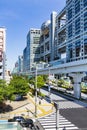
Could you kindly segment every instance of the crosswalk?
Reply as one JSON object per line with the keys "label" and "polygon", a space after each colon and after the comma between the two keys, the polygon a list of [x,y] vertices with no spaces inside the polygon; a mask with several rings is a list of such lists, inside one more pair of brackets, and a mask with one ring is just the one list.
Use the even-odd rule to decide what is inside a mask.
{"label": "crosswalk", "polygon": [[[40,123],[44,130],[56,130],[56,113],[54,113],[45,117],[41,118],[38,119],[39,123]],[[59,114],[59,125],[58,130],[78,130],[80,129],[65,118]],[[64,129],[65,126],[66,129]]]}

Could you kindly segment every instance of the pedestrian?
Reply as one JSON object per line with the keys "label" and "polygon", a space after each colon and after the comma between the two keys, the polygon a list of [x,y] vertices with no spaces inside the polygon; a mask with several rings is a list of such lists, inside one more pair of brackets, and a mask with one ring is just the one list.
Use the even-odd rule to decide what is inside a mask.
{"label": "pedestrian", "polygon": [[63,129],[64,130],[66,130],[65,125]]}

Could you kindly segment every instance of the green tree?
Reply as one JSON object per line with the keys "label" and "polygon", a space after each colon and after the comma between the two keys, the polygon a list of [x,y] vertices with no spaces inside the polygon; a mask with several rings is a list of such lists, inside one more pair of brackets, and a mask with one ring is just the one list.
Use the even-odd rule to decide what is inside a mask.
{"label": "green tree", "polygon": [[47,82],[48,78],[48,75],[42,75],[44,82]]}
{"label": "green tree", "polygon": [[5,88],[6,86],[6,81],[1,79],[0,80],[0,87]]}
{"label": "green tree", "polygon": [[12,100],[16,99],[15,98],[14,93],[14,87],[13,86],[9,84],[6,89],[7,95],[7,99]]}
{"label": "green tree", "polygon": [[[44,86],[45,80],[44,76],[43,75],[39,75],[38,77],[37,75],[37,89],[39,89],[39,95],[40,93],[40,88]],[[35,87],[30,89],[32,89],[32,94],[36,94],[35,93],[36,88],[35,90],[36,86],[36,77],[33,77],[33,76],[29,79],[29,83]]]}
{"label": "green tree", "polygon": [[13,91],[14,89],[14,92],[12,93],[17,94],[23,95],[27,94],[28,90],[29,92],[29,85],[25,78],[21,76],[13,76],[12,80],[10,82],[10,88],[11,86]]}
{"label": "green tree", "polygon": [[7,90],[6,82],[5,81],[0,79],[0,103],[4,102],[5,101],[7,97],[7,94],[6,91],[7,93],[6,88]]}
{"label": "green tree", "polygon": [[29,80],[29,82],[30,84],[35,86],[35,77],[32,76]]}
{"label": "green tree", "polygon": [[37,76],[37,88],[39,88],[39,92],[40,92],[40,88],[43,87],[45,82],[44,81],[43,76]]}

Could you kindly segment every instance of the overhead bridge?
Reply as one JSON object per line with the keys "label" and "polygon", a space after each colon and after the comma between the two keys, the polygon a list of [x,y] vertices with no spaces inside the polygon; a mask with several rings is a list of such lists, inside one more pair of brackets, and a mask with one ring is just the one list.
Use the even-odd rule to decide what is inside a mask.
{"label": "overhead bridge", "polygon": [[85,58],[84,60],[80,60],[67,63],[56,65],[51,67],[43,68],[45,69],[40,69],[36,67],[36,70],[25,73],[27,74],[25,75],[30,74],[35,75],[37,72],[37,75],[49,74],[49,70],[50,72],[50,74],[66,74],[66,72],[69,76],[73,77],[74,83],[74,96],[79,99],[81,96],[81,79],[86,76],[87,70],[87,61]]}
{"label": "overhead bridge", "polygon": [[[42,69],[38,69],[37,67],[37,74],[48,74],[49,72],[49,68],[50,70],[50,74],[61,74],[72,73],[76,73],[83,72],[81,73],[86,72],[87,72],[87,60],[79,60],[81,61],[76,61],[62,64],[57,65],[50,67],[49,67]],[[31,71],[30,73],[35,74],[35,71]]]}

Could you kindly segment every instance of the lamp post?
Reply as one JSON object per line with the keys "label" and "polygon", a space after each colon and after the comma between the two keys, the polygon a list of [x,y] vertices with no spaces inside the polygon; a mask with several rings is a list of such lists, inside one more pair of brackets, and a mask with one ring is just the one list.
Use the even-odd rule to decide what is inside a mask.
{"label": "lamp post", "polygon": [[51,92],[50,88],[51,90],[50,85],[50,67],[49,70],[49,80],[48,91],[49,98],[51,93],[49,92]]}
{"label": "lamp post", "polygon": [[37,67],[36,65],[35,77],[35,117],[37,117]]}
{"label": "lamp post", "polygon": [[59,128],[59,104],[55,102],[54,101],[54,105],[56,110],[56,130],[60,129]]}

